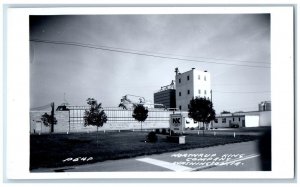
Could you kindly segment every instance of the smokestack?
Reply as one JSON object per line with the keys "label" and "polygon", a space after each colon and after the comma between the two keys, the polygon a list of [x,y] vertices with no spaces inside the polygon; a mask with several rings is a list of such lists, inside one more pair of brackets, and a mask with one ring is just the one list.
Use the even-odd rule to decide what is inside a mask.
{"label": "smokestack", "polygon": [[178,75],[179,71],[178,67],[176,67],[175,70],[176,75]]}

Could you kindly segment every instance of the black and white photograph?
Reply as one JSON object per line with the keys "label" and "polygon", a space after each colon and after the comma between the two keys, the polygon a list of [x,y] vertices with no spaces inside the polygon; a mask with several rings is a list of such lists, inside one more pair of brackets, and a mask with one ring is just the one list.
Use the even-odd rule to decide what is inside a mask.
{"label": "black and white photograph", "polygon": [[183,14],[147,15],[30,15],[30,22],[30,172],[59,172],[154,171],[271,171],[271,111],[270,38],[270,14]]}
{"label": "black and white photograph", "polygon": [[294,10],[292,6],[212,6],[127,6],[89,6],[79,5],[58,7],[36,6],[29,7],[6,7],[5,16],[7,29],[5,33],[4,82],[5,113],[3,138],[4,142],[4,163],[5,179],[12,180],[60,182],[96,182],[124,180],[140,181],[146,179],[172,181],[185,180],[201,182],[234,179],[241,181],[248,181],[291,179],[295,176],[295,104]]}

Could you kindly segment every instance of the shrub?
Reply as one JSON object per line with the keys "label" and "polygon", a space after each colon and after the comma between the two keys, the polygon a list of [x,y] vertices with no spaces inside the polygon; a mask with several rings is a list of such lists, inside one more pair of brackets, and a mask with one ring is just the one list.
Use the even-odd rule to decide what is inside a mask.
{"label": "shrub", "polygon": [[162,129],[162,134],[165,134],[163,135],[167,134],[167,133],[166,129]]}
{"label": "shrub", "polygon": [[160,129],[156,129],[155,132],[157,134],[161,133],[160,132]]}
{"label": "shrub", "polygon": [[171,135],[175,135],[175,132],[172,130],[168,129],[168,133],[166,134]]}
{"label": "shrub", "polygon": [[149,142],[153,143],[157,141],[157,136],[155,132],[152,131],[148,133],[147,138],[147,142]]}
{"label": "shrub", "polygon": [[191,130],[194,130],[194,127],[191,127]]}

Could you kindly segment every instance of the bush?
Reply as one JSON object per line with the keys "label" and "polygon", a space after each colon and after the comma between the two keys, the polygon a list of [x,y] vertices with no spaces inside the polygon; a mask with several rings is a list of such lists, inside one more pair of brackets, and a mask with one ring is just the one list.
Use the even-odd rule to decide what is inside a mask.
{"label": "bush", "polygon": [[149,142],[153,143],[157,141],[157,137],[156,133],[152,131],[153,132],[149,132],[147,136],[147,142]]}
{"label": "bush", "polygon": [[160,132],[160,129],[156,129],[155,132],[157,134],[161,133]]}
{"label": "bush", "polygon": [[168,131],[168,135],[175,135],[175,132],[174,131],[169,129]]}
{"label": "bush", "polygon": [[191,127],[191,130],[194,130],[194,127]]}
{"label": "bush", "polygon": [[166,129],[162,129],[162,134],[165,134],[163,135],[167,134],[167,133]]}

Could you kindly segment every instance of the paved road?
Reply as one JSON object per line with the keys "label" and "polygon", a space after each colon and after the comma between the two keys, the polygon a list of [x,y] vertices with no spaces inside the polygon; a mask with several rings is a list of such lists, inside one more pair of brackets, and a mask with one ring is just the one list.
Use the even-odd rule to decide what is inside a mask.
{"label": "paved road", "polygon": [[246,142],[203,148],[193,149],[155,155],[150,155],[134,158],[111,161],[107,161],[79,166],[74,166],[62,168],[48,169],[39,169],[31,172],[51,172],[55,171],[82,172],[90,171],[88,172],[131,171],[202,171],[206,170],[219,171],[261,171],[260,163],[261,157],[257,147],[257,141],[249,141],[251,142]]}

